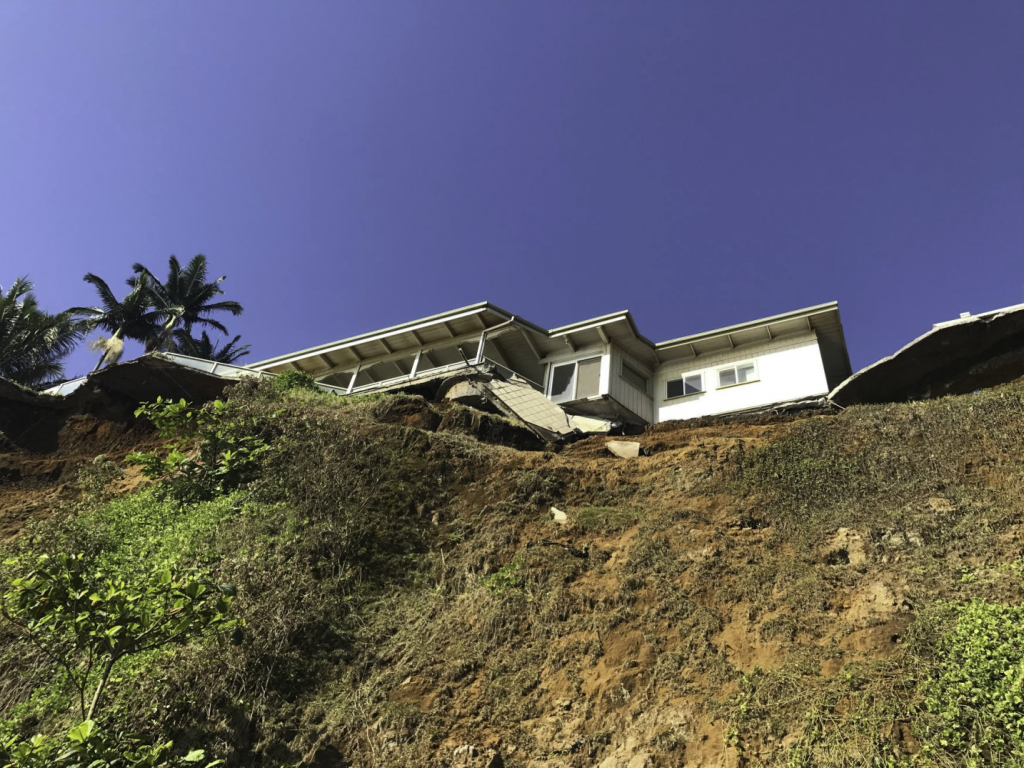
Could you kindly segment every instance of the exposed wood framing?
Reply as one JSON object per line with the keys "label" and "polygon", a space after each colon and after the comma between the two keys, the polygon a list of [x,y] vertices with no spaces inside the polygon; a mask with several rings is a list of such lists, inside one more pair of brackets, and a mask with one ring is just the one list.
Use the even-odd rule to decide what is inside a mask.
{"label": "exposed wood framing", "polygon": [[[511,369],[512,367],[508,362],[498,343],[496,338],[490,338],[491,346],[491,353],[497,362],[503,366]],[[484,348],[485,355],[487,354],[486,347]]]}
{"label": "exposed wood framing", "polygon": [[395,353],[395,349],[389,344],[385,338],[381,338],[377,340],[384,348],[389,355]]}
{"label": "exposed wood framing", "polygon": [[565,342],[572,352],[576,352],[578,350],[578,346],[573,342],[569,334],[566,334],[563,338]]}
{"label": "exposed wood framing", "polygon": [[610,344],[610,339],[602,326],[597,326],[596,330],[599,336],[604,344]]}
{"label": "exposed wood framing", "polygon": [[524,340],[531,351],[538,360],[543,357],[535,342],[531,337],[532,332],[524,328],[520,328]]}
{"label": "exposed wood framing", "polygon": [[449,337],[455,339],[457,335],[448,324],[447,322],[442,321],[440,324],[449,335]]}

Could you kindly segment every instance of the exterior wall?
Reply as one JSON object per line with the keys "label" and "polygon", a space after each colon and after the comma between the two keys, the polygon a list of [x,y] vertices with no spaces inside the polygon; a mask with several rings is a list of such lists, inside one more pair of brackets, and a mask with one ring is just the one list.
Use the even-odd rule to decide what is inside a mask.
{"label": "exterior wall", "polygon": [[[655,378],[656,418],[657,422],[726,413],[803,398],[827,394],[829,389],[818,343],[814,334],[804,334],[759,345],[665,363],[659,369]],[[755,361],[757,366],[757,380],[718,389],[717,370],[727,365]],[[667,399],[667,381],[696,372],[704,373],[704,393]]]}
{"label": "exterior wall", "polygon": [[[653,423],[655,415],[654,399],[650,392],[656,391],[656,377],[649,366],[627,353],[616,345],[612,343],[609,357],[607,390],[602,389],[602,394],[606,393],[622,405],[649,423]],[[648,376],[649,393],[645,393],[622,377],[621,373],[623,361],[627,363],[636,370]]]}

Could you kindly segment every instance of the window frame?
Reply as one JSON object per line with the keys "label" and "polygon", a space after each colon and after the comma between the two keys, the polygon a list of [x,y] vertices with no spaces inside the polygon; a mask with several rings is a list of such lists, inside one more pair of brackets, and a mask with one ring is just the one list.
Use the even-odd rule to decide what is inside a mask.
{"label": "window frame", "polygon": [[[758,382],[760,381],[759,368],[756,358],[751,360],[741,361],[733,364],[716,368],[715,372],[718,379],[718,384],[715,388],[719,390],[732,388]],[[753,368],[753,373],[752,377],[744,381],[739,381],[738,368],[749,366]],[[729,384],[721,384],[721,373],[730,370],[734,372],[735,378],[738,380]]]}
{"label": "window frame", "polygon": [[[707,390],[705,385],[706,381],[704,371],[691,372],[683,373],[666,381],[666,401],[673,400],[678,400],[686,398],[690,398],[705,394]],[[685,383],[686,379],[694,378],[695,377],[700,378],[700,389],[694,392],[685,393]],[[682,382],[684,389],[684,393],[677,395],[668,395],[668,385],[676,381]]]}
{"label": "window frame", "polygon": [[[636,366],[632,365],[623,359],[620,364],[620,370],[619,374],[620,378],[629,385],[646,395],[650,396],[650,388],[651,376],[643,374]],[[627,368],[645,381],[645,387],[641,387],[627,378],[623,373]]]}
{"label": "window frame", "polygon": [[[587,357],[550,363],[545,390],[545,396],[551,401],[559,404],[571,402],[581,399],[578,394],[579,378],[579,364],[598,360],[598,392],[594,395],[588,395],[587,397],[600,397],[600,368],[602,355],[592,355]],[[572,395],[561,399],[555,399],[553,392],[554,375],[555,369],[571,365],[573,369],[571,383]]]}

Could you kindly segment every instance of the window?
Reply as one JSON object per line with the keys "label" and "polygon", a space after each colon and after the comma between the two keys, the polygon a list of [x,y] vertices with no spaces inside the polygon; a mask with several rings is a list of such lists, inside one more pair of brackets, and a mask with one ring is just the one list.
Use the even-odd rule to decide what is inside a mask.
{"label": "window", "polygon": [[550,377],[549,396],[554,402],[565,402],[599,395],[600,367],[601,357],[552,366]]}
{"label": "window", "polygon": [[700,373],[686,375],[677,380],[671,380],[667,382],[667,398],[681,397],[698,394],[704,392],[703,377],[704,376]]}
{"label": "window", "polygon": [[719,382],[719,388],[756,381],[758,380],[757,376],[756,367],[753,362],[749,362],[718,370]]}
{"label": "window", "polygon": [[643,374],[628,364],[623,361],[621,375],[625,380],[647,394],[648,388],[648,378]]}

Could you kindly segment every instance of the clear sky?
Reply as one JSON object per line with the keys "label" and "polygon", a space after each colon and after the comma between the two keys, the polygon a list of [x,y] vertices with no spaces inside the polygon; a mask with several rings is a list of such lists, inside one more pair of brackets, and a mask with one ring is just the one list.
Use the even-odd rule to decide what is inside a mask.
{"label": "clear sky", "polygon": [[[249,362],[486,299],[548,328],[628,307],[645,335],[657,341],[838,299],[855,370],[887,354],[943,319],[1024,302],[1024,1],[1000,1],[574,0],[372,0],[281,2],[40,2],[4,0],[0,4],[0,285],[28,273],[48,310],[95,302],[81,275],[92,270],[120,289],[137,260],[161,275],[169,255],[205,254],[245,313],[227,324],[254,347]],[[92,354],[82,348],[71,361],[70,376],[92,367]]]}

